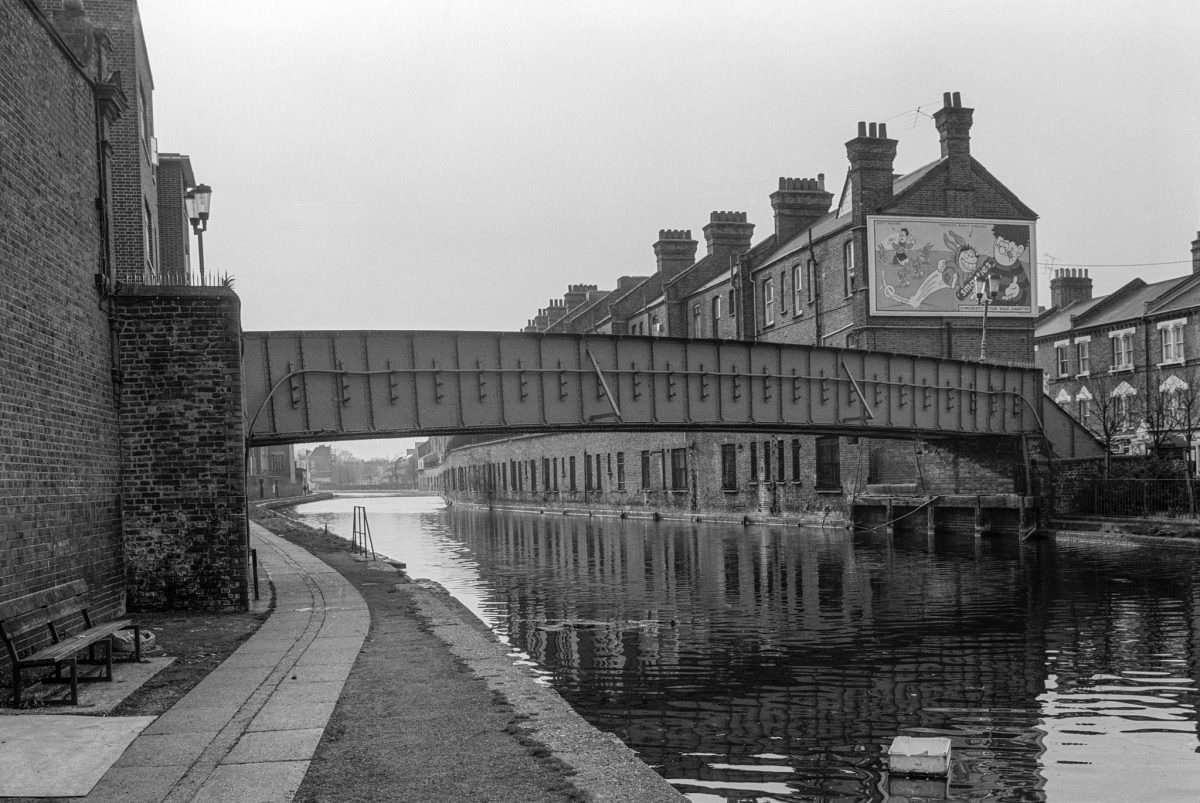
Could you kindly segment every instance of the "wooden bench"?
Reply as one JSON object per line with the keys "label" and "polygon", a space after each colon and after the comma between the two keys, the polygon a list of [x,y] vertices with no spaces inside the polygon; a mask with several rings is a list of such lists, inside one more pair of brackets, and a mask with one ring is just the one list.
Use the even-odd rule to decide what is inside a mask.
{"label": "wooden bench", "polygon": [[[86,581],[77,580],[0,603],[0,636],[4,640],[11,663],[13,704],[20,707],[25,686],[23,675],[26,671],[52,669],[53,673],[43,672],[42,681],[70,683],[70,705],[78,705],[78,682],[113,680],[113,634],[123,630],[133,630],[133,660],[141,661],[141,627],[126,619],[95,624],[89,612]],[[77,666],[82,663],[102,666],[100,675],[80,675]]]}

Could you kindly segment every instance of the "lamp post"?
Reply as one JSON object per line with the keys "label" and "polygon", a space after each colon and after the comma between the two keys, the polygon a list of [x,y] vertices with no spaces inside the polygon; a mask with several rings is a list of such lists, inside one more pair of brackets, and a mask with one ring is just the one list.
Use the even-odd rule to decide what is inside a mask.
{"label": "lamp post", "polygon": [[205,272],[203,242],[203,234],[206,229],[210,211],[212,188],[205,184],[200,184],[189,190],[185,197],[185,206],[188,219],[198,240],[200,283],[202,287],[205,283]]}
{"label": "lamp post", "polygon": [[990,272],[982,281],[977,282],[976,289],[977,302],[983,306],[983,313],[980,349],[980,362],[986,361],[986,345],[988,312],[991,305],[995,300],[999,292],[1000,280],[998,276]]}

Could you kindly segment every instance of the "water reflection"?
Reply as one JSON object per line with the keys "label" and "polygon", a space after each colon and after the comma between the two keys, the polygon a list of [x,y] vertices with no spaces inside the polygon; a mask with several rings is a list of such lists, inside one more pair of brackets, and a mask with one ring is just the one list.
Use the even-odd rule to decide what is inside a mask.
{"label": "water reflection", "polygon": [[695,801],[877,800],[939,795],[937,789],[885,776],[883,754],[895,735],[944,735],[953,740],[955,763],[951,784],[939,793],[957,800],[1070,801],[1149,799],[1190,801],[1200,797],[1200,759],[1197,750],[1197,553],[1081,543],[1019,545],[1012,540],[906,534],[896,536],[695,525],[421,509],[379,513],[373,500],[368,506],[378,549],[408,562],[412,573],[447,585],[517,649],[537,662],[564,697],[597,727],[616,734]]}

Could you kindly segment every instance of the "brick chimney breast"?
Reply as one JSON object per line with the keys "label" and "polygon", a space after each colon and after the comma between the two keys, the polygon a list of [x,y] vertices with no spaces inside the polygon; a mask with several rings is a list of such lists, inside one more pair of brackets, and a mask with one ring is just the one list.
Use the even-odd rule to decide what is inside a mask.
{"label": "brick chimney breast", "polygon": [[887,138],[886,123],[867,123],[859,121],[858,126],[858,136],[846,143],[847,155],[850,164],[849,173],[852,197],[852,213],[855,224],[864,224],[866,215],[879,213],[891,202],[893,195],[893,169],[897,146],[897,141]]}
{"label": "brick chimney breast", "polygon": [[1051,304],[1053,308],[1062,308],[1072,303],[1091,300],[1092,296],[1092,281],[1089,276],[1087,269],[1075,268],[1056,268],[1050,284],[1051,292]]}
{"label": "brick chimney breast", "polygon": [[943,96],[943,107],[934,114],[935,125],[939,133],[941,158],[948,160],[948,211],[953,215],[973,215],[970,196],[973,185],[973,174],[970,155],[970,134],[973,118],[973,109],[962,106],[959,92],[946,92]]}
{"label": "brick chimney breast", "polygon": [[749,249],[753,238],[754,224],[747,222],[747,212],[713,211],[710,215],[710,221],[703,230],[707,245],[707,254],[712,255],[724,255],[740,253]]}
{"label": "brick chimney breast", "polygon": [[828,212],[832,203],[832,193],[825,191],[825,177],[822,172],[815,178],[790,178],[780,177],[778,190],[770,195],[771,204],[774,211],[775,233],[777,240],[782,243],[792,238],[809,227]]}
{"label": "brick chimney breast", "polygon": [[668,229],[659,231],[659,238],[653,247],[657,262],[657,271],[662,274],[664,280],[668,280],[694,263],[698,242],[692,238],[691,230],[672,230]]}

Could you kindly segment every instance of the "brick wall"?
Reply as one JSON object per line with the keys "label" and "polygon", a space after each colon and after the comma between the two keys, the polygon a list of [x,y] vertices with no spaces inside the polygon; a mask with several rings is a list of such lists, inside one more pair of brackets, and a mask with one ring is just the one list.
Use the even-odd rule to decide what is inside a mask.
{"label": "brick wall", "polygon": [[[144,128],[153,133],[153,83],[136,0],[85,0],[85,10],[89,19],[107,33],[112,43],[107,69],[120,72],[122,87],[129,101],[125,114],[111,127],[109,139],[114,149],[111,176],[114,226],[113,235],[116,264],[115,278],[125,283],[146,281],[146,242],[145,209],[149,210],[150,225],[149,240],[153,252],[157,252],[157,193]],[[49,18],[62,7],[62,0],[37,0]]]}
{"label": "brick wall", "polygon": [[18,0],[0,1],[0,216],[0,276],[4,276],[4,292],[0,294],[0,510],[0,601],[78,578],[86,579],[101,613],[116,613],[124,607],[120,538],[118,429],[109,355],[109,324],[93,281],[102,255],[100,223],[94,203],[98,190],[93,89],[82,71],[30,5]]}
{"label": "brick wall", "polygon": [[118,301],[125,555],[130,606],[141,608],[199,608],[224,610],[244,608],[246,601],[246,561],[245,482],[240,363],[240,304],[234,292],[224,288],[140,288],[126,289]]}
{"label": "brick wall", "polygon": [[[660,433],[586,433],[524,436],[458,448],[451,452],[443,465],[425,475],[426,486],[481,503],[486,502],[573,506],[591,505],[605,508],[786,515],[844,509],[841,487],[850,487],[856,478],[843,473],[842,484],[835,492],[815,488],[815,448],[812,436],[664,432]],[[735,448],[736,488],[722,488],[722,446],[731,445]],[[681,488],[673,487],[672,451],[685,451],[687,473]],[[552,473],[557,472],[557,488],[547,488],[544,459],[549,458]],[[843,441],[843,457],[852,461],[858,452]],[[588,490],[585,461],[591,461],[593,490]],[[625,488],[618,487],[618,468],[623,456]],[[575,458],[575,491],[570,487],[570,459]],[[649,473],[644,477],[642,452],[649,452]],[[799,471],[793,453],[793,440],[799,445]],[[777,461],[781,448],[785,457],[782,475]],[[771,463],[769,476],[763,463],[769,450]],[[595,460],[600,459],[599,483],[595,481]],[[759,467],[752,477],[751,456],[755,457]],[[534,461],[535,483],[530,482],[530,461]],[[514,471],[520,476],[519,486],[513,481]],[[465,478],[465,485],[453,486]]]}

